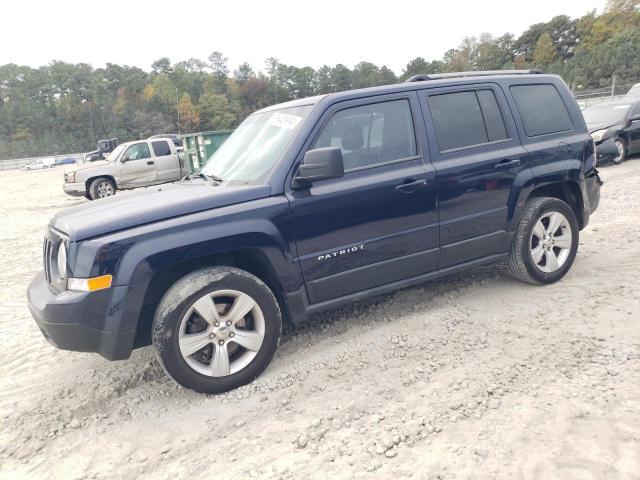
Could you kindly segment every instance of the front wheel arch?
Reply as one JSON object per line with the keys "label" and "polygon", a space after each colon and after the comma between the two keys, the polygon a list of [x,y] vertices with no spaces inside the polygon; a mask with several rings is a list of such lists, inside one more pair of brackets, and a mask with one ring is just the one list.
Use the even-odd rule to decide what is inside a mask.
{"label": "front wheel arch", "polygon": [[86,191],[88,194],[90,186],[93,181],[99,178],[106,178],[110,180],[112,182],[116,189],[120,189],[115,179],[116,178],[111,175],[106,174],[104,175],[95,175],[89,178],[84,181]]}

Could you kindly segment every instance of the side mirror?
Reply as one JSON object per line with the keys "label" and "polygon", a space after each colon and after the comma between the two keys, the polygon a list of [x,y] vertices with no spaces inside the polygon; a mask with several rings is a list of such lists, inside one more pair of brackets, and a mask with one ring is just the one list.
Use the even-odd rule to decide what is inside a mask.
{"label": "side mirror", "polygon": [[123,163],[124,163],[130,160],[128,156],[127,155],[123,155],[120,159],[120,162]]}
{"label": "side mirror", "polygon": [[637,115],[633,115],[629,118],[629,122],[631,122],[640,121],[640,114],[635,114]]}
{"label": "side mirror", "polygon": [[342,152],[339,147],[327,147],[307,151],[301,164],[294,178],[294,182],[293,187],[300,188],[307,186],[315,181],[341,177],[344,176],[344,167],[343,163]]}

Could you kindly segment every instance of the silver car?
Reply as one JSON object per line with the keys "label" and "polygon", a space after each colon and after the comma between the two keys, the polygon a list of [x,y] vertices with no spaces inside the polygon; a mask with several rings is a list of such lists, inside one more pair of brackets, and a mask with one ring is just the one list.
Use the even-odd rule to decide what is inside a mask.
{"label": "silver car", "polygon": [[175,146],[172,140],[167,138],[157,138],[145,140],[129,142],[118,145],[104,160],[78,166],[66,171],[64,177],[65,182],[63,188],[66,193],[73,196],[84,196],[93,200],[114,195],[116,191],[176,181],[182,177],[184,172]]}

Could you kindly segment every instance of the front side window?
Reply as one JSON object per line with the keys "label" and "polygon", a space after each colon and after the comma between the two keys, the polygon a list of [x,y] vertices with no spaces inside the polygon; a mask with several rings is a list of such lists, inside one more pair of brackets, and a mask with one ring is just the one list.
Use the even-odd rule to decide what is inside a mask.
{"label": "front side window", "polygon": [[169,146],[168,142],[163,140],[164,141],[154,141],[152,142],[152,146],[154,153],[155,156],[164,156],[171,155],[171,150]]}
{"label": "front side window", "polygon": [[521,85],[511,86],[510,90],[522,119],[527,136],[531,137],[570,130],[572,129],[571,119],[564,103],[556,88],[550,84],[536,84],[534,85]]}
{"label": "front side window", "polygon": [[428,99],[429,106],[433,120],[440,152],[481,145],[491,142],[507,139],[508,137],[504,121],[495,96],[492,90],[477,90],[431,95]]}
{"label": "front side window", "polygon": [[345,171],[367,167],[416,156],[417,150],[413,123],[409,101],[402,99],[348,108],[334,114],[325,126],[311,148],[334,147],[341,147]]}
{"label": "front side window", "polygon": [[149,149],[147,143],[140,143],[129,146],[125,152],[125,156],[130,160],[137,160],[146,159],[151,157]]}

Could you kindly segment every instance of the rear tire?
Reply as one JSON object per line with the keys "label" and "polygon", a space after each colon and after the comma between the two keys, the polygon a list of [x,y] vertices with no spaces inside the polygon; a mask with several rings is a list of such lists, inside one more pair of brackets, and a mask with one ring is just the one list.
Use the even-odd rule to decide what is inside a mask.
{"label": "rear tire", "polygon": [[251,382],[268,366],[278,347],[282,326],[281,312],[275,297],[266,284],[252,274],[233,267],[213,267],[192,272],[176,282],[164,295],[158,306],[153,320],[151,334],[157,357],[166,373],[185,388],[208,394],[225,392]]}
{"label": "rear tire", "polygon": [[548,197],[532,198],[527,204],[518,226],[509,254],[508,262],[511,273],[517,279],[524,282],[538,285],[549,284],[557,281],[564,276],[571,267],[577,252],[579,237],[579,230],[576,217],[571,207],[560,199]]}
{"label": "rear tire", "polygon": [[104,198],[115,195],[116,192],[116,188],[112,180],[103,176],[92,181],[89,188],[89,195],[92,200],[96,200],[102,198]]}

